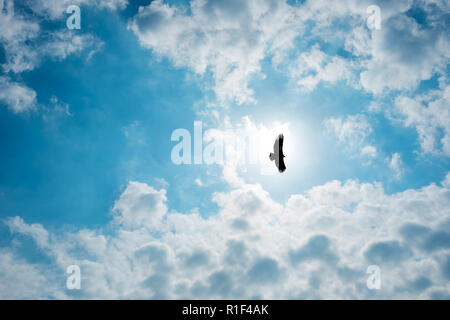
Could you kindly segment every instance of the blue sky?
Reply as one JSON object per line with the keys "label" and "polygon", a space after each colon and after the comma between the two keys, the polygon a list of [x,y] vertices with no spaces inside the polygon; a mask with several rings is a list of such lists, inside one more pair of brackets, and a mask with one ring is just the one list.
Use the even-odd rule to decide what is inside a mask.
{"label": "blue sky", "polygon": [[[450,147],[448,2],[444,1],[346,1],[330,4],[320,1],[198,1],[0,1],[2,9],[0,27],[0,168],[0,242],[3,274],[8,274],[13,266],[39,275],[34,283],[32,276],[15,279],[21,284],[11,292],[9,280],[0,286],[0,298],[15,298],[173,298],[214,296],[218,298],[432,298],[449,297],[450,202]],[[193,121],[203,121],[204,130],[253,130],[259,135],[286,127],[286,173],[262,175],[258,166],[244,164],[176,165],[171,161],[172,131],[184,127],[193,134]],[[379,263],[390,284],[374,292],[365,287],[367,265]],[[73,263],[81,266],[83,288],[77,292],[65,288],[65,268]],[[81,7],[81,29],[66,28],[67,7],[73,3]],[[367,8],[374,4],[380,7],[381,29],[369,28]],[[242,270],[229,261],[246,250]],[[238,283],[251,283],[243,292]],[[400,230],[413,230],[413,238]],[[184,279],[187,272],[193,273],[191,280]],[[409,277],[399,275],[407,268]],[[39,285],[49,287],[41,293]],[[309,254],[312,247],[320,253]]]}

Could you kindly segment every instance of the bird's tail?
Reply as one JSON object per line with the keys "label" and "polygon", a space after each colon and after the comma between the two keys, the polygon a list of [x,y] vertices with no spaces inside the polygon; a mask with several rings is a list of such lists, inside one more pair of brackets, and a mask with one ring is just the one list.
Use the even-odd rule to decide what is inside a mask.
{"label": "bird's tail", "polygon": [[272,162],[275,158],[274,153],[270,153],[269,157]]}

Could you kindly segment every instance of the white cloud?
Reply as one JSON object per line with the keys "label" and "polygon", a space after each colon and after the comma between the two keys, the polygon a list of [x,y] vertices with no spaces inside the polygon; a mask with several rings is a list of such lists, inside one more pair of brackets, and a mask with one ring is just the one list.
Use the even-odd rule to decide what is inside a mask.
{"label": "white cloud", "polygon": [[121,196],[115,203],[113,210],[120,213],[115,216],[116,221],[124,227],[132,229],[145,226],[151,229],[158,229],[161,223],[162,218],[167,210],[165,192],[166,194],[165,188],[158,191],[152,187],[142,183],[131,181],[127,186]]}
{"label": "white cloud", "polygon": [[[102,47],[102,42],[90,34],[78,34],[65,29],[51,32],[41,29],[39,19],[35,16],[26,15],[23,10],[19,11],[14,11],[14,2],[9,0],[0,0],[0,44],[3,47],[5,56],[4,62],[1,66],[5,73],[12,72],[16,74],[35,69],[41,62],[46,57],[57,60],[62,60],[72,54],[79,53],[88,48],[90,48],[88,55],[88,59]],[[22,84],[16,82],[12,82],[9,77],[0,76],[0,102],[6,104],[11,111],[15,113],[19,113],[34,109],[37,105],[36,98],[37,94],[34,90]],[[39,6],[40,1],[29,3],[35,6]],[[68,113],[68,106],[65,111]]]}
{"label": "white cloud", "polygon": [[[22,10],[20,13],[14,11],[14,2],[7,0],[0,0],[0,8],[7,8],[7,10],[1,10],[0,29],[0,43],[3,47],[5,52],[5,63],[1,66],[5,72],[10,72],[19,73],[26,71],[33,70],[41,61],[45,57],[50,57],[54,59],[61,60],[65,59],[68,55],[80,52],[89,47],[93,48],[90,55],[101,47],[103,43],[90,34],[78,34],[65,28],[61,30],[49,32],[41,29],[38,18],[25,15]],[[29,3],[35,5],[39,5],[39,0]]]}
{"label": "white cloud", "polygon": [[265,57],[266,51],[276,54],[292,46],[292,41],[298,33],[294,31],[298,26],[296,11],[284,2],[268,0],[260,1],[209,1],[195,0],[190,2],[190,14],[182,8],[165,4],[158,0],[145,7],[140,7],[138,14],[132,20],[129,27],[137,36],[142,46],[151,49],[158,55],[168,57],[176,66],[187,67],[199,74],[204,74],[207,70],[212,72],[214,81],[214,90],[219,100],[223,101],[229,99],[241,103],[254,101],[253,90],[248,87],[249,82],[261,69],[260,61]]}
{"label": "white cloud", "polygon": [[9,72],[20,73],[24,71],[29,71],[35,69],[41,62],[44,58],[49,57],[56,60],[63,60],[68,56],[72,54],[79,53],[88,48],[92,49],[90,50],[89,57],[101,48],[103,43],[92,35],[88,34],[79,35],[75,33],[64,30],[41,34],[43,38],[37,40],[29,37],[25,37],[22,42],[15,39],[11,41],[7,41],[3,43],[6,55],[6,61],[2,66],[5,72]]}
{"label": "white cloud", "polygon": [[169,187],[169,183],[163,178],[154,178],[155,182],[156,182],[164,188],[165,188]]}
{"label": "white cloud", "polygon": [[[372,132],[372,128],[370,124],[364,115],[360,114],[350,115],[344,118],[343,117],[333,118],[329,118],[324,121],[324,125],[328,132],[333,133],[337,138],[340,143],[345,144],[351,148],[359,148],[364,143],[366,139]],[[366,151],[374,151],[370,150],[366,149]]]}
{"label": "white cloud", "polygon": [[376,147],[369,145],[365,146],[361,149],[361,154],[362,156],[366,156],[371,158],[375,158],[377,154],[377,151]]}
{"label": "white cloud", "polygon": [[45,274],[43,269],[39,266],[28,263],[24,260],[17,257],[10,251],[3,248],[0,251],[0,273],[1,277],[0,286],[0,297],[3,299],[28,299],[31,297],[39,297],[45,299],[52,298],[63,299],[67,297],[58,288],[56,281],[48,281],[51,280],[56,280],[56,278],[52,278],[49,274]]}
{"label": "white cloud", "polygon": [[36,92],[22,84],[11,82],[9,78],[0,75],[0,102],[6,104],[10,110],[14,113],[20,113],[28,111],[34,109],[36,106]]}
{"label": "white cloud", "polygon": [[[344,39],[345,49],[353,54],[352,65],[354,73],[361,69],[360,82],[363,89],[371,93],[379,95],[395,90],[403,91],[416,89],[421,81],[430,79],[433,75],[444,75],[450,58],[449,26],[446,22],[447,18],[448,6],[444,1],[384,1],[380,2],[347,0],[331,3],[324,1],[308,1],[302,6],[300,15],[305,19],[314,22],[313,35],[317,36],[326,42]],[[381,30],[371,30],[365,25],[368,15],[366,11],[367,7],[375,4],[380,7],[381,20]],[[407,12],[414,7],[418,10],[423,10],[425,20],[420,24]],[[352,29],[343,31],[337,27],[331,28],[331,23],[337,20],[345,20],[345,25],[350,25]],[[316,81],[315,77],[311,76],[305,82],[313,88]],[[336,72],[340,70],[343,76],[343,64],[339,64]]]}
{"label": "white cloud", "polygon": [[31,60],[35,59],[36,53],[31,50],[26,50],[27,48],[23,46],[26,42],[36,38],[39,34],[40,28],[39,24],[33,20],[28,20],[21,16],[14,13],[14,2],[11,0],[0,0],[0,44],[2,44],[5,51],[5,56],[7,63],[2,66],[5,71],[7,72],[11,70],[14,72],[20,72],[24,70],[32,69],[32,64]]}
{"label": "white cloud", "polygon": [[[292,75],[304,89],[313,90],[320,81],[333,83],[341,79],[358,88],[357,73],[361,68],[360,81],[363,89],[371,93],[380,94],[389,90],[406,90],[416,88],[420,81],[428,79],[435,74],[443,74],[449,58],[448,28],[445,24],[445,5],[439,4],[439,10],[425,2],[420,4],[427,13],[427,28],[420,28],[415,20],[405,14],[413,5],[413,1],[380,3],[382,23],[382,28],[373,32],[366,27],[367,8],[373,1],[357,1],[351,0],[332,3],[325,1],[307,1],[299,6],[290,6],[284,1],[248,1],[244,3],[236,1],[227,2],[195,0],[190,2],[189,8],[172,6],[156,0],[146,7],[141,7],[138,13],[130,23],[130,27],[137,36],[142,46],[152,49],[159,56],[168,57],[176,66],[187,67],[200,74],[212,71],[214,83],[213,88],[221,101],[231,99],[240,103],[254,101],[253,91],[249,86],[250,80],[261,72],[261,60],[270,55],[275,65],[290,64],[288,53],[295,50],[294,39],[302,36],[308,24],[312,25],[312,35],[326,42],[341,38],[345,43],[345,48],[354,54],[355,59],[347,59],[337,56],[327,56],[315,46],[308,52],[299,52],[296,66],[290,67]],[[351,32],[329,28],[335,21],[345,21],[352,26]]]}
{"label": "white cloud", "polygon": [[[69,264],[79,264],[82,271],[82,287],[76,297],[89,298],[265,298],[270,299],[291,298],[428,298],[448,293],[449,277],[446,272],[446,260],[450,255],[450,235],[446,227],[450,222],[450,191],[444,183],[442,188],[434,184],[421,188],[387,195],[380,184],[361,183],[350,180],[345,182],[334,181],[313,188],[304,194],[292,195],[284,205],[275,202],[261,186],[245,184],[228,192],[215,193],[213,200],[219,207],[219,213],[208,218],[201,218],[197,213],[185,214],[167,211],[164,189],[159,191],[143,183],[131,182],[115,204],[116,218],[123,222],[106,235],[100,230],[83,229],[78,232],[62,231],[52,235],[40,225],[28,225],[19,218],[11,219],[9,225],[14,234],[29,235],[46,247],[45,251],[56,264],[56,268],[46,272],[47,265],[32,265],[22,262],[23,268],[36,269],[40,275],[37,279],[21,277],[19,288],[5,278],[5,272],[0,272],[1,298],[7,298],[10,291],[20,298],[38,298],[47,295],[59,297],[70,293],[54,286],[55,272],[63,273]],[[377,263],[382,271],[382,290],[375,292],[367,290],[365,272],[368,265]],[[11,262],[10,258],[0,260],[0,269],[5,270]],[[45,293],[27,289],[39,286],[51,289]],[[14,248],[16,254],[20,254],[20,248]],[[421,287],[418,282],[428,284]]]}
{"label": "white cloud", "polygon": [[314,90],[320,81],[333,83],[339,80],[345,80],[349,81],[353,78],[352,73],[352,63],[338,56],[329,57],[322,51],[320,49],[318,45],[314,45],[309,52],[305,52],[299,55],[296,68],[292,72],[294,77],[298,79],[297,84],[308,91]]}
{"label": "white cloud", "polygon": [[18,217],[13,217],[15,218],[10,218],[6,220],[6,224],[12,232],[17,232],[32,237],[40,247],[47,247],[49,239],[49,233],[44,228],[41,224],[26,224],[22,218]]}
{"label": "white cloud", "polygon": [[400,116],[401,121],[405,126],[415,128],[418,134],[421,147],[424,153],[438,154],[442,152],[450,157],[450,85],[440,90],[436,91],[429,95],[412,98],[405,96],[397,97],[395,101],[395,107]]}
{"label": "white cloud", "polygon": [[55,32],[51,34],[50,40],[41,47],[42,53],[51,57],[58,60],[64,60],[68,56],[72,54],[80,52],[87,48],[92,48],[92,50],[97,51],[102,47],[102,42],[97,39],[93,36],[89,34],[84,35],[80,35],[62,30],[64,31]]}
{"label": "white cloud", "polygon": [[381,94],[388,90],[409,90],[416,89],[420,81],[429,79],[436,74],[444,74],[450,58],[450,42],[448,37],[449,29],[445,22],[445,13],[434,10],[427,13],[427,27],[423,28],[412,18],[402,13],[383,20],[381,30],[372,32],[370,37],[369,31],[363,28],[355,29],[347,42],[347,46],[356,54],[369,56],[371,58],[363,60],[362,65],[365,70],[361,74],[361,83],[364,89],[375,94]]}
{"label": "white cloud", "polygon": [[62,117],[70,117],[74,115],[71,113],[69,104],[65,103],[64,102],[59,100],[56,96],[52,96],[50,100],[50,102],[49,106],[41,106],[43,111],[42,116],[43,120],[47,122],[48,124],[53,125],[57,119],[61,118]]}
{"label": "white cloud", "polygon": [[390,159],[388,159],[389,164],[389,168],[390,168],[394,171],[395,175],[395,176],[398,180],[402,175],[404,170],[403,168],[403,165],[400,154],[398,153],[394,153]]}
{"label": "white cloud", "polygon": [[22,41],[36,36],[40,29],[38,23],[31,21],[27,21],[21,16],[15,14],[14,9],[14,2],[11,0],[0,0],[0,41]]}
{"label": "white cloud", "polygon": [[442,183],[443,186],[447,188],[450,188],[450,172],[448,173],[447,174],[443,182]]}

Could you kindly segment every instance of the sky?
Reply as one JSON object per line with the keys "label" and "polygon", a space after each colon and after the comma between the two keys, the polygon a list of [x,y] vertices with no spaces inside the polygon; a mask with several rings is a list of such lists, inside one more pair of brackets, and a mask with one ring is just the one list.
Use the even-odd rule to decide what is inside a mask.
{"label": "sky", "polygon": [[[368,1],[218,0],[165,1],[99,0],[0,0],[0,299],[446,299],[450,298],[450,3],[445,0]],[[278,173],[269,156],[278,133],[284,133],[285,173]],[[73,265],[79,266],[80,289],[72,289],[68,283]],[[369,266],[378,267],[380,287],[371,289]],[[74,27],[72,5],[79,7],[79,25]],[[196,164],[195,154],[203,156]]]}

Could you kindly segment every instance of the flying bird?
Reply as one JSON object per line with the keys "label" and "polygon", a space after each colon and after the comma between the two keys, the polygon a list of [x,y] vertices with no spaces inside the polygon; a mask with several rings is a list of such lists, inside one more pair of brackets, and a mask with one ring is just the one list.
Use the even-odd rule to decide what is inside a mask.
{"label": "flying bird", "polygon": [[286,168],[284,161],[283,146],[283,142],[284,138],[283,134],[279,134],[275,141],[274,146],[274,152],[270,153],[269,157],[271,161],[275,160],[275,164],[279,171],[279,172],[283,172],[287,169]]}

